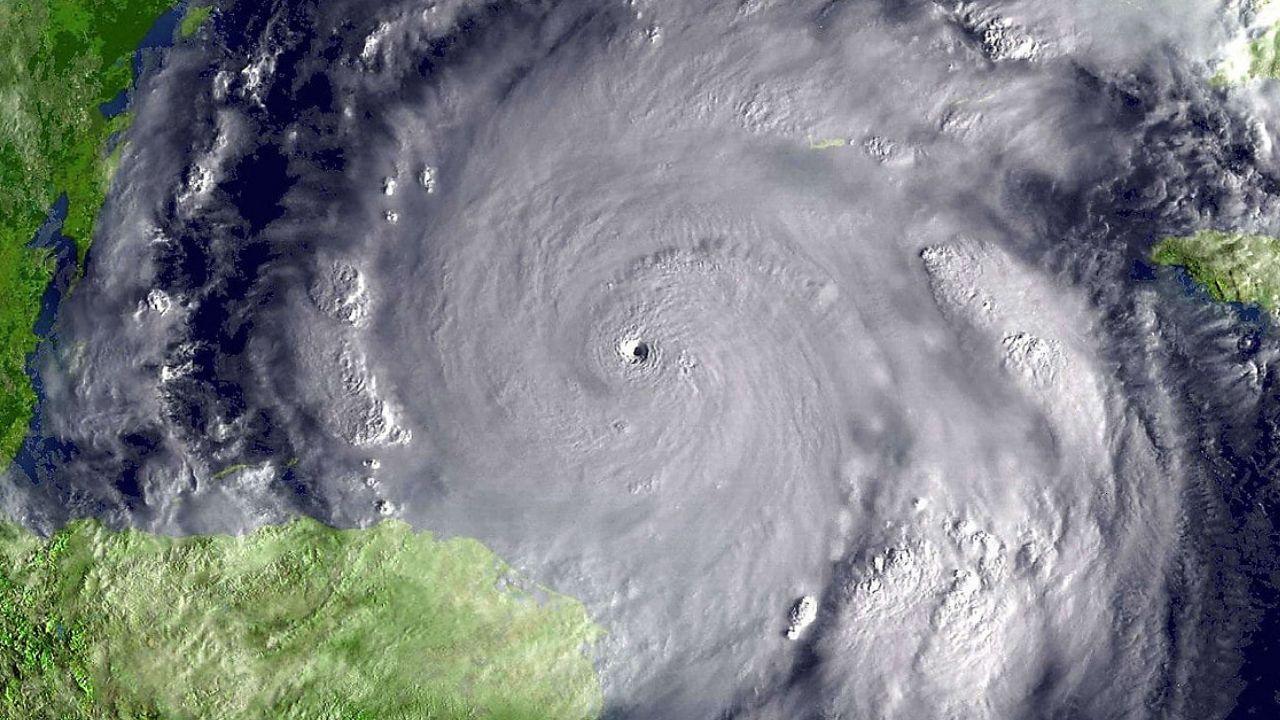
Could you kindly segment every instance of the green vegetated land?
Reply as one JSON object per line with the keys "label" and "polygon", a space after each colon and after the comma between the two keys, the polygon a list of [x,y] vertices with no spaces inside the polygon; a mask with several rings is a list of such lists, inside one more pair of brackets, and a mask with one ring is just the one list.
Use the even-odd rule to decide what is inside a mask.
{"label": "green vegetated land", "polygon": [[1250,42],[1248,46],[1248,59],[1244,76],[1236,80],[1241,81],[1266,78],[1273,79],[1280,78],[1280,25],[1272,27]]}
{"label": "green vegetated land", "polygon": [[598,716],[601,694],[589,652],[601,633],[578,602],[536,587],[520,589],[519,578],[482,545],[467,539],[436,540],[397,521],[359,530],[337,530],[306,518],[241,536],[162,537],[136,531],[113,532],[92,521],[77,521],[46,541],[10,524],[0,530],[0,716],[26,719],[241,720],[281,719],[312,720],[578,719]]}
{"label": "green vegetated land", "polygon": [[155,20],[173,5],[173,0],[3,0],[0,4],[0,34],[5,46],[0,56],[0,462],[12,457],[26,432],[36,399],[25,370],[25,359],[37,344],[32,329],[39,312],[40,300],[53,270],[50,252],[27,247],[61,193],[66,193],[69,208],[61,231],[76,242],[82,258],[92,237],[95,219],[104,200],[109,178],[107,140],[129,124],[127,114],[107,121],[98,108],[131,84],[131,55]]}
{"label": "green vegetated land", "polygon": [[183,38],[190,38],[200,29],[209,18],[213,10],[211,5],[191,6],[184,15],[179,27],[179,36]]}
{"label": "green vegetated land", "polygon": [[1163,238],[1152,251],[1152,260],[1158,264],[1182,267],[1218,301],[1257,305],[1271,312],[1280,312],[1280,238],[1214,230],[1203,230],[1189,236]]}
{"label": "green vegetated land", "polygon": [[1253,11],[1262,25],[1247,42],[1234,46],[1229,56],[1225,58],[1211,80],[1215,85],[1230,85],[1256,79],[1280,79],[1280,5],[1273,0],[1253,0]]}

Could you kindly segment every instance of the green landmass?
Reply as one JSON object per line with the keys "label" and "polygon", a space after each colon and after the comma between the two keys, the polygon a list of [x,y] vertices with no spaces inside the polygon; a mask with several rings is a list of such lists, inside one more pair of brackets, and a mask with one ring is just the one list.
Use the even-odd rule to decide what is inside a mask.
{"label": "green landmass", "polygon": [[107,140],[129,124],[128,114],[107,121],[97,108],[131,85],[131,55],[157,17],[172,6],[172,0],[0,0],[0,33],[6,48],[0,55],[0,463],[12,457],[25,435],[36,398],[25,370],[25,359],[38,342],[32,331],[43,293],[54,269],[49,251],[27,248],[59,195],[66,193],[69,207],[61,231],[76,242],[81,259],[92,238],[95,220],[106,195],[109,178]]}
{"label": "green landmass", "polygon": [[1273,313],[1280,312],[1280,238],[1214,230],[1203,230],[1189,236],[1163,238],[1152,251],[1151,258],[1156,264],[1183,267],[1196,282],[1205,287],[1212,297],[1220,301],[1257,305]]}
{"label": "green landmass", "polygon": [[808,142],[809,149],[819,150],[848,147],[849,141],[845,138],[822,138],[817,140],[811,139]]}
{"label": "green landmass", "polygon": [[216,481],[251,467],[251,465],[243,463],[238,463],[226,467],[214,473],[210,476],[210,480]]}
{"label": "green landmass", "polygon": [[1232,70],[1224,69],[1215,74],[1212,79],[1215,84],[1224,85],[1245,82],[1256,79],[1280,79],[1280,24],[1270,28],[1257,37],[1248,42],[1246,51],[1247,55],[1234,63]]}
{"label": "green landmass", "polygon": [[1280,33],[1280,26],[1273,26],[1261,36],[1250,43],[1249,48],[1249,61],[1248,78],[1280,78]]}
{"label": "green landmass", "polygon": [[164,537],[131,530],[116,533],[93,521],[77,521],[46,540],[7,523],[0,531],[0,716],[28,720],[277,720],[573,719],[597,717],[601,708],[600,687],[588,652],[600,634],[579,603],[534,586],[522,590],[519,577],[478,542],[465,539],[436,540],[397,521],[359,530],[337,530],[306,518],[241,536]]}
{"label": "green landmass", "polygon": [[1280,79],[1280,6],[1270,0],[1254,0],[1249,10],[1252,17],[1250,37],[1231,43],[1216,72],[1210,79],[1211,84],[1222,86],[1244,83],[1256,79]]}
{"label": "green landmass", "polygon": [[191,6],[185,13],[179,26],[179,36],[184,39],[189,38],[196,34],[209,18],[213,10],[212,5],[201,5],[199,6]]}

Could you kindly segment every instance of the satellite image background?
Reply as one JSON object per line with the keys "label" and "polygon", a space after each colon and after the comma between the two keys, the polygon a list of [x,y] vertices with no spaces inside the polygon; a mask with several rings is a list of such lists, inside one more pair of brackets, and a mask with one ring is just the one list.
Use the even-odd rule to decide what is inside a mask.
{"label": "satellite image background", "polygon": [[[1276,598],[1277,338],[1270,308],[1219,302],[1186,271],[1151,262],[1157,241],[1210,228],[1278,236],[1274,82],[1215,82],[1223,50],[1245,33],[1258,7],[1240,3],[1174,2],[365,2],[221,2],[189,41],[143,51],[124,148],[80,279],[35,326],[44,339],[29,363],[41,402],[6,482],[4,506],[19,523],[46,534],[84,516],[164,535],[242,534],[304,514],[340,528],[371,527],[390,516],[442,537],[473,537],[538,584],[579,601],[604,632],[593,648],[607,718],[1209,718],[1277,715]],[[789,639],[789,613],[804,596],[818,602],[813,623]]]}

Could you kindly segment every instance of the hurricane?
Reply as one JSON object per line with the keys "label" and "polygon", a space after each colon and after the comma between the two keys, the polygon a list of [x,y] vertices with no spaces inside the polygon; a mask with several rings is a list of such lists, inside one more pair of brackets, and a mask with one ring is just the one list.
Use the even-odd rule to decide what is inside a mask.
{"label": "hurricane", "polygon": [[1131,9],[933,2],[626,2],[261,3],[224,30],[225,50],[181,49],[144,81],[136,121],[83,283],[61,309],[58,341],[40,350],[41,430],[19,458],[36,487],[21,503],[35,525],[84,511],[155,530],[241,531],[299,513],[354,527],[392,516],[438,533],[476,537],[538,582],[579,599],[604,628],[597,660],[609,718],[1202,718],[1223,716],[1241,690],[1233,681],[1258,614],[1240,557],[1254,551],[1262,568],[1275,553],[1234,537],[1236,464],[1264,437],[1231,434],[1268,414],[1275,341],[1253,319],[1214,314],[1140,261],[1153,237],[1212,218],[1250,217],[1273,160],[1246,111],[1221,99],[1197,72],[1196,15],[1157,21]]}

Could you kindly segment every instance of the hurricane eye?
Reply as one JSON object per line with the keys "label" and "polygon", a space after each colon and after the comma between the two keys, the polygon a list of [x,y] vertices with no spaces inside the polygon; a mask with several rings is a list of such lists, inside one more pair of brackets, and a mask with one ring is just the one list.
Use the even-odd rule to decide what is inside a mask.
{"label": "hurricane eye", "polygon": [[652,349],[649,343],[636,339],[630,339],[618,345],[618,352],[624,360],[632,364],[641,364],[649,360],[652,353]]}

